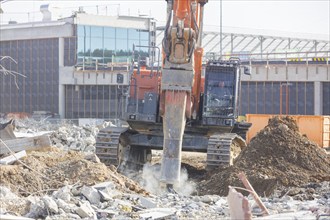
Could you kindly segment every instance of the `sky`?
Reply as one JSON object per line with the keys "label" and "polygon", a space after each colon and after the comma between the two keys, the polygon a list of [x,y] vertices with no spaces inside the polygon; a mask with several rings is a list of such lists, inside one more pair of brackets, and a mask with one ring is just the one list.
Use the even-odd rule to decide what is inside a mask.
{"label": "sky", "polygon": [[[214,31],[220,31],[221,19],[224,32],[253,33],[257,34],[284,35],[289,32],[292,36],[297,32],[297,37],[312,36],[316,38],[330,40],[330,0],[221,0],[210,0],[205,6],[205,19],[204,17],[205,30]],[[165,23],[166,11],[166,0],[148,0],[140,1],[136,0],[132,1],[125,0],[117,1],[113,0],[103,1],[78,0],[74,1],[44,0],[4,0],[1,6],[4,13],[0,15],[1,23],[8,23],[9,20],[15,20],[19,22],[34,21],[38,21],[42,19],[39,10],[40,5],[45,4],[49,4],[53,19],[70,16],[74,10],[78,10],[78,6],[84,6],[84,11],[95,13],[112,15],[147,15],[155,18],[161,24]],[[219,9],[222,4],[222,10]]]}

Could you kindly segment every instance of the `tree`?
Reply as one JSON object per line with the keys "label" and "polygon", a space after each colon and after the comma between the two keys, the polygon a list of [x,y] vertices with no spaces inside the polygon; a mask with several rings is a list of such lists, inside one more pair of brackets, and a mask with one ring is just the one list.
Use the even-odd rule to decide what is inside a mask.
{"label": "tree", "polygon": [[15,71],[6,69],[1,63],[5,61],[6,60],[10,60],[10,61],[15,63],[16,65],[17,63],[18,62],[11,57],[9,56],[0,56],[0,73],[1,73],[5,75],[9,75],[13,77],[14,77],[14,81],[17,88],[18,90],[19,88],[19,87],[17,83],[17,76],[20,76],[26,78],[26,76],[22,74]]}

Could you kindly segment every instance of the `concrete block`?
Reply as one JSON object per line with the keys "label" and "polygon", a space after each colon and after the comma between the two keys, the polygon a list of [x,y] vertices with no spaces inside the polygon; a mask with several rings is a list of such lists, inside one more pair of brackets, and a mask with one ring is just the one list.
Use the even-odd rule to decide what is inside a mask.
{"label": "concrete block", "polygon": [[97,155],[91,152],[85,154],[85,159],[91,161],[95,163],[100,163],[100,160]]}
{"label": "concrete block", "polygon": [[68,202],[71,200],[71,187],[67,186],[63,186],[65,187],[60,188],[58,191],[54,192],[53,196],[58,199],[62,199],[63,201]]}
{"label": "concrete block", "polygon": [[108,193],[105,191],[99,190],[101,191],[98,191],[101,196],[101,200],[102,202],[111,200],[112,198],[112,196]]}
{"label": "concrete block", "polygon": [[0,219],[3,220],[33,220],[33,218],[29,218],[20,216],[16,216],[8,214],[0,214]]}
{"label": "concrete block", "polygon": [[108,188],[114,189],[115,188],[115,184],[114,186],[113,182],[101,182],[103,183],[99,183],[93,186],[92,187],[98,190],[102,190]]}
{"label": "concrete block", "polygon": [[91,187],[85,186],[84,185],[81,189],[82,196],[83,195],[84,195],[90,203],[95,204],[101,203],[100,202],[101,198],[100,195],[97,190]]}
{"label": "concrete block", "polygon": [[58,213],[59,209],[58,211],[58,207],[56,203],[53,199],[53,198],[50,197],[46,195],[41,198],[41,199],[44,203],[45,204],[45,208],[46,208],[52,213]]}
{"label": "concrete block", "polygon": [[249,206],[248,199],[231,187],[229,187],[229,193],[227,198],[229,207],[230,217],[232,220],[239,219],[249,220],[252,219],[251,209]]}
{"label": "concrete block", "polygon": [[140,203],[142,206],[148,209],[152,208],[156,208],[157,206],[158,205],[154,202],[153,202],[150,200],[141,196],[138,196]]}
{"label": "concrete block", "polygon": [[76,205],[72,204],[70,204],[59,198],[59,199],[56,200],[56,202],[58,206],[58,208],[62,209],[63,210],[67,213],[71,213],[72,212],[77,208]]}
{"label": "concrete block", "polygon": [[18,152],[13,155],[11,155],[1,159],[0,162],[0,164],[7,165],[12,164],[17,161],[17,160],[22,158],[26,156],[27,156],[26,151],[24,150],[19,152]]}
{"label": "concrete block", "polygon": [[88,202],[84,202],[86,203],[82,203],[80,207],[79,207],[74,211],[82,218],[89,218],[89,219],[94,217],[95,219],[96,215],[96,214]]}
{"label": "concrete block", "polygon": [[155,220],[157,219],[161,219],[175,215],[175,209],[171,208],[156,208],[152,209],[148,209],[139,214],[140,217],[146,219],[151,219]]}

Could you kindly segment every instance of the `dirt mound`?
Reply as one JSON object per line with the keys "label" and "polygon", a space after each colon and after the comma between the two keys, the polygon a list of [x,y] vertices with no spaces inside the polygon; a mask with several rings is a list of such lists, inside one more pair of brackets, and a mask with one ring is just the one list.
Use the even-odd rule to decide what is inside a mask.
{"label": "dirt mound", "polygon": [[[57,148],[52,148],[44,152],[35,151],[30,153],[22,160],[28,167],[22,165],[17,162],[15,165],[0,166],[0,184],[7,186],[14,192],[24,196],[27,196],[33,194],[43,194],[49,191],[55,190],[67,184],[92,185],[102,182],[109,181],[113,181],[116,185],[117,189],[123,192],[128,192],[131,190],[139,193],[148,194],[145,190],[141,188],[138,184],[124,176],[116,172],[115,168],[110,169],[102,163],[93,162],[85,159],[87,155],[82,152],[70,151],[63,151]],[[33,172],[30,168],[34,170]]]}
{"label": "dirt mound", "polygon": [[274,189],[280,186],[299,186],[311,182],[330,181],[330,156],[322,149],[312,142],[305,136],[300,134],[298,127],[293,118],[289,117],[279,117],[278,116],[269,120],[269,124],[253,138],[246,149],[242,151],[232,167],[220,168],[210,173],[209,180],[203,182],[200,186],[200,194],[217,194],[225,196],[228,192],[228,186],[243,186],[241,182],[235,175],[241,171],[245,172],[249,180],[259,195],[267,196],[273,193]]}

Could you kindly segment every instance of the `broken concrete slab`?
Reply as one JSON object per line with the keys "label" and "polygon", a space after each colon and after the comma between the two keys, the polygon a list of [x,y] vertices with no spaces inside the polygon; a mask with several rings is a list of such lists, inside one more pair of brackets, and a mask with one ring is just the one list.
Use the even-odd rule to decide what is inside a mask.
{"label": "broken concrete slab", "polygon": [[68,202],[71,200],[71,188],[73,187],[71,187],[67,185],[68,186],[65,186],[61,188],[57,191],[56,190],[53,194],[54,197],[58,199],[62,199],[63,201]]}
{"label": "broken concrete slab", "polygon": [[140,203],[141,206],[148,209],[155,208],[157,208],[157,203],[153,201],[150,199],[144,197],[140,195],[131,194],[128,196],[134,199],[137,199]]}
{"label": "broken concrete slab", "polygon": [[59,215],[49,216],[46,217],[45,220],[58,220],[71,219],[69,220],[76,219],[81,219],[81,217],[79,215],[71,213],[63,213]]}
{"label": "broken concrete slab", "polygon": [[112,198],[112,197],[109,193],[99,190],[101,191],[98,191],[101,196],[101,200],[102,202],[111,200]]}
{"label": "broken concrete slab", "polygon": [[142,196],[139,196],[139,200],[141,205],[146,208],[148,209],[152,208],[156,208],[157,206],[157,204],[149,199],[146,198]]}
{"label": "broken concrete slab", "polygon": [[47,216],[48,215],[47,211],[45,207],[45,203],[39,198],[35,197],[28,197],[28,199],[31,203],[29,212],[25,215],[26,217],[33,218],[43,218]]}
{"label": "broken concrete slab", "polygon": [[63,210],[67,213],[70,213],[74,211],[77,207],[77,206],[71,203],[68,203],[63,200],[59,198],[59,199],[56,200],[56,202],[58,206],[58,208],[62,209]]}
{"label": "broken concrete slab", "polygon": [[91,186],[94,188],[98,190],[102,190],[108,188],[114,189],[115,187],[114,183],[112,182],[101,182],[103,183],[98,183],[98,184]]}
{"label": "broken concrete slab", "polygon": [[8,214],[0,214],[0,219],[3,220],[34,220],[33,218],[29,218],[21,216],[16,216]]}
{"label": "broken concrete slab", "polygon": [[238,219],[251,220],[252,218],[251,210],[249,204],[248,199],[231,187],[229,187],[229,193],[227,199],[229,207],[230,217],[233,220]]}
{"label": "broken concrete slab", "polygon": [[0,164],[7,165],[13,164],[15,162],[19,159],[23,158],[23,157],[27,156],[26,151],[24,150],[19,152],[18,152],[14,154],[1,159],[0,160]]}
{"label": "broken concrete slab", "polygon": [[19,198],[16,194],[12,193],[10,189],[5,186],[0,185],[0,198],[1,200],[12,199],[17,199]]}
{"label": "broken concrete slab", "polygon": [[89,187],[84,185],[81,189],[81,194],[85,196],[90,203],[95,204],[99,204],[101,199],[100,195],[98,191],[92,187]]}
{"label": "broken concrete slab", "polygon": [[[310,211],[296,211],[298,212],[287,213],[283,213],[266,216],[260,217],[258,217],[258,220],[280,220],[284,219],[289,220],[295,220],[297,219],[302,220],[306,220],[315,219],[315,214],[314,214]],[[330,218],[325,218],[328,219]]]}
{"label": "broken concrete slab", "polygon": [[52,213],[53,213],[57,214],[59,210],[58,211],[58,206],[52,197],[50,197],[46,195],[41,198],[41,199],[44,203],[46,208]]}
{"label": "broken concrete slab", "polygon": [[74,211],[82,218],[94,218],[94,219],[96,218],[96,214],[92,207],[91,206],[89,202],[84,202],[86,203],[82,203],[80,207],[79,207]]}
{"label": "broken concrete slab", "polygon": [[8,140],[15,139],[16,137],[13,131],[15,126],[14,127],[15,121],[13,120],[11,120],[6,123],[2,124],[0,122],[0,139],[4,140]]}
{"label": "broken concrete slab", "polygon": [[96,211],[98,219],[102,218],[103,219],[111,219],[114,217],[112,216],[118,215],[118,212],[116,212],[112,210],[106,209],[100,209],[96,210]]}
{"label": "broken concrete slab", "polygon": [[10,153],[10,150],[14,152],[16,152],[24,150],[28,151],[29,150],[37,150],[44,147],[48,147],[51,146],[51,142],[49,136],[45,135],[41,136],[28,138],[24,138],[9,140],[4,141],[4,143],[0,141],[0,154]]}
{"label": "broken concrete slab", "polygon": [[85,155],[85,159],[91,161],[95,163],[99,163],[101,162],[97,155],[94,153],[90,152],[86,152]]}
{"label": "broken concrete slab", "polygon": [[141,218],[148,219],[154,219],[152,220],[160,219],[168,217],[175,215],[175,209],[171,208],[155,208],[151,209],[148,209],[142,212],[141,211],[139,215]]}

